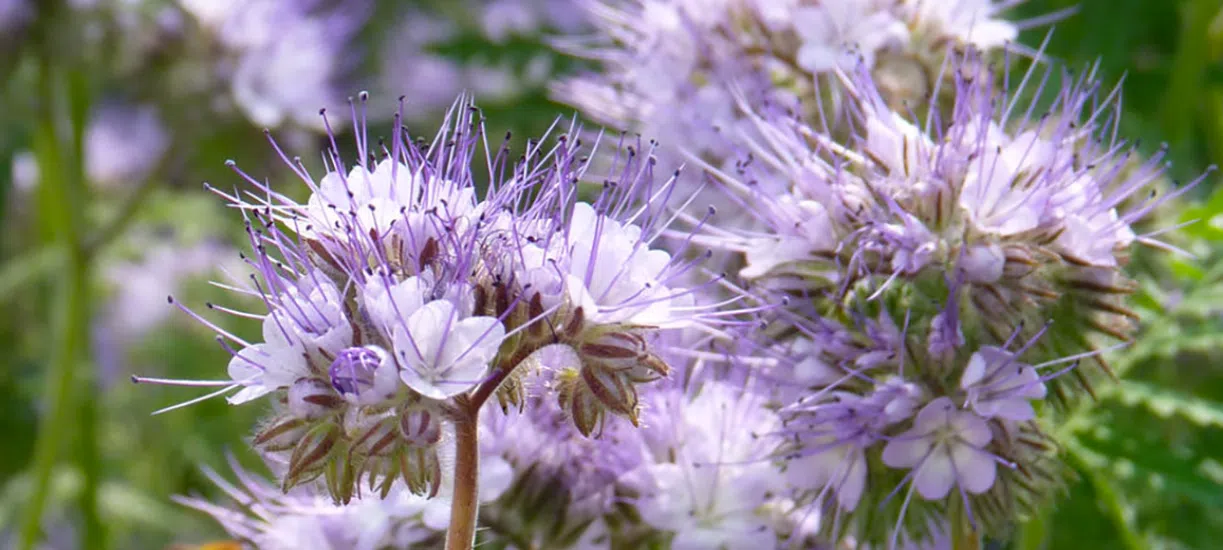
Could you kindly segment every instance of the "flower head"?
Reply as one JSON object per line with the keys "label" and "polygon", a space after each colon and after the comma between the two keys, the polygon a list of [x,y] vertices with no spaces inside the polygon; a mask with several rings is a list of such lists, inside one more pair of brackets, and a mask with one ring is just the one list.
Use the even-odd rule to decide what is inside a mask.
{"label": "flower head", "polygon": [[[553,87],[555,95],[605,124],[650,135],[663,143],[664,160],[691,160],[718,171],[741,172],[752,149],[746,142],[769,139],[752,121],[751,111],[775,107],[796,113],[811,125],[826,124],[831,131],[848,132],[847,119],[839,115],[851,93],[835,76],[837,70],[852,71],[860,64],[881,82],[880,91],[894,106],[906,101],[926,102],[940,87],[927,75],[939,75],[949,43],[995,52],[1016,36],[1016,27],[998,18],[1004,3],[985,0],[973,2],[974,12],[942,7],[946,3],[914,1],[840,0],[815,2],[738,1],[694,2],[683,0],[588,0],[583,4],[597,32],[592,38],[557,42],[560,48],[598,62],[602,71],[564,80]],[[755,229],[753,216],[733,215],[755,206],[747,199],[736,200],[705,188],[689,188],[679,198],[702,190],[703,200],[727,212],[722,223]],[[752,177],[748,186],[768,196],[784,193],[786,186],[774,177]]]}
{"label": "flower head", "polygon": [[[184,309],[242,347],[233,351],[225,392],[240,389],[229,401],[235,405],[272,394],[279,407],[254,436],[254,446],[287,462],[282,482],[286,489],[321,477],[338,503],[358,497],[360,479],[385,497],[401,478],[412,492],[436,495],[442,484],[441,435],[456,416],[494,399],[504,408],[541,407],[539,419],[566,418],[581,435],[601,435],[614,415],[637,423],[640,413],[638,386],[666,377],[671,369],[656,347],[660,330],[683,327],[718,337],[722,316],[710,305],[698,304],[686,284],[697,262],[659,250],[654,243],[672,218],[651,199],[671,193],[676,174],[660,184],[653,179],[653,158],[631,146],[606,181],[606,190],[591,202],[579,201],[577,186],[591,166],[576,140],[560,135],[550,151],[536,141],[518,163],[509,165],[507,144],[489,164],[491,181],[484,193],[476,193],[473,165],[484,140],[478,109],[462,98],[430,146],[398,133],[379,153],[369,149],[364,133],[357,135],[358,162],[350,167],[334,148],[325,158],[327,172],[316,181],[299,161],[285,159],[312,194],[301,204],[230,164],[254,190],[244,192],[213,190],[245,214],[252,253],[246,260],[256,275],[245,293],[260,298],[268,312],[253,314],[216,306],[212,309],[263,320],[263,341],[250,343]],[[549,399],[528,395],[526,380],[545,370],[551,379]],[[547,348],[562,350],[563,362],[545,364],[535,359]],[[354,125],[365,130],[354,104]]]}

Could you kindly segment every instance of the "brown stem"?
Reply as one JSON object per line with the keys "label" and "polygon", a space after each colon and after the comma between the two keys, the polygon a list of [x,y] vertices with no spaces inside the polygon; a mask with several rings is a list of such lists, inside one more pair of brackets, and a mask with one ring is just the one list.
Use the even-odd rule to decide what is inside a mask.
{"label": "brown stem", "polygon": [[479,468],[478,421],[480,405],[463,399],[459,404],[460,414],[455,420],[455,432],[456,460],[454,468],[454,482],[450,521],[447,532],[445,546],[446,550],[471,550],[474,545],[479,508],[478,493]]}
{"label": "brown stem", "polygon": [[478,411],[508,377],[514,367],[509,368],[498,368],[491,377],[480,384],[472,393],[470,399],[470,407]]}
{"label": "brown stem", "polygon": [[480,409],[532,350],[521,350],[504,363],[509,365],[497,368],[489,379],[484,380],[470,395],[457,398],[454,412],[456,455],[454,470],[454,487],[450,521],[447,532],[445,548],[449,550],[469,550],[473,548],[479,508],[478,494],[479,490],[479,451],[478,438]]}

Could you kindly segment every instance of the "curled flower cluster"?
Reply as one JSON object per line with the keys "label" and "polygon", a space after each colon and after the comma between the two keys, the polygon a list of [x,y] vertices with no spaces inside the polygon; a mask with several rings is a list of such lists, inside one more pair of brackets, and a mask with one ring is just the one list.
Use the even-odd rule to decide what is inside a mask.
{"label": "curled flower cluster", "polygon": [[[262,318],[262,341],[249,342],[217,328],[223,340],[236,342],[224,391],[239,390],[227,399],[236,405],[271,395],[278,407],[252,439],[257,450],[286,463],[280,484],[286,489],[320,477],[336,502],[345,503],[360,495],[361,480],[384,498],[401,479],[413,493],[436,495],[447,467],[438,454],[452,427],[477,422],[484,402],[494,398],[504,409],[545,408],[525,415],[564,415],[582,437],[598,435],[615,415],[637,425],[640,412],[639,386],[667,376],[670,369],[652,344],[661,330],[707,326],[714,318],[684,287],[694,263],[651,246],[670,218],[650,207],[647,199],[670,192],[674,177],[656,182],[649,152],[628,146],[594,202],[580,202],[576,182],[587,179],[588,157],[579,157],[580,145],[561,135],[550,150],[533,141],[518,163],[510,163],[506,146],[488,160],[490,180],[481,198],[472,166],[484,137],[477,109],[463,99],[452,109],[448,123],[431,143],[416,142],[397,132],[390,146],[377,151],[359,136],[357,164],[349,168],[333,150],[325,177],[314,181],[299,160],[286,160],[313,193],[301,204],[240,171],[252,190],[218,193],[245,214],[252,254],[245,259],[255,273],[247,293],[266,304],[267,313],[249,314],[210,304],[212,310]],[[524,380],[543,368],[553,376],[548,399],[528,395]],[[550,348],[573,358],[563,363],[548,362]]]}
{"label": "curled flower cluster", "polygon": [[[1130,228],[1165,198],[1146,194],[1163,171],[1161,154],[1142,162],[1132,159],[1129,146],[1115,138],[1115,96],[1100,91],[1092,75],[1063,78],[1050,103],[1023,103],[1024,86],[1034,82],[1040,97],[1051,75],[1029,70],[1014,90],[974,52],[967,52],[948,63],[949,105],[934,97],[924,108],[925,120],[893,111],[867,67],[836,71],[849,100],[844,117],[856,131],[848,141],[788,113],[746,110],[761,138],[742,142],[754,161],[726,171],[706,163],[706,168],[750,209],[765,231],[714,227],[699,242],[738,253],[742,276],[762,295],[785,297],[785,313],[769,316],[760,334],[761,346],[787,436],[780,450],[797,502],[823,517],[821,529],[827,536],[894,545],[899,538],[920,544],[951,522],[955,531],[999,536],[1054,496],[1065,476],[1056,441],[1041,425],[1110,372],[1102,356],[1112,342],[1128,342],[1138,317],[1124,305],[1134,286],[1123,271],[1131,244],[1153,241]],[[755,183],[773,177],[772,187]]]}
{"label": "curled flower cluster", "polygon": [[607,124],[653,132],[711,176],[720,199],[742,215],[702,225],[697,243],[731,253],[724,260],[764,302],[786,305],[763,313],[755,352],[738,357],[757,378],[784,426],[776,451],[789,486],[794,537],[814,523],[819,538],[895,546],[899,541],[921,544],[949,533],[999,536],[1054,495],[1064,477],[1056,440],[1041,426],[1111,373],[1102,353],[1133,336],[1137,316],[1125,304],[1136,285],[1123,272],[1132,244],[1160,244],[1131,228],[1167,198],[1152,192],[1163,171],[1162,152],[1143,161],[1117,135],[1117,92],[1102,91],[1092,71],[1078,77],[1042,69],[1040,56],[1012,80],[1010,60],[997,70],[998,50],[1025,51],[1011,42],[1020,28],[1050,21],[1061,13],[1017,24],[997,19],[1004,2],[719,2],[654,1],[589,4],[603,35],[567,47],[602,62],[602,73],[564,81],[557,94]]}

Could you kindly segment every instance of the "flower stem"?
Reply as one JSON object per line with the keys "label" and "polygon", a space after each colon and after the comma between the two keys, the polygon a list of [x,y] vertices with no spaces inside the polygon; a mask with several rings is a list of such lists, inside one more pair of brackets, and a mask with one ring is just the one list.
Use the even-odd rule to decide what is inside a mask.
{"label": "flower stem", "polygon": [[460,415],[455,420],[456,461],[454,471],[454,487],[450,520],[446,537],[445,550],[470,550],[474,546],[479,506],[478,496],[479,469],[478,420],[482,402],[469,401],[465,399],[459,403]]}
{"label": "flower stem", "polygon": [[[83,547],[104,547],[105,539],[96,504],[98,475],[96,440],[96,413],[79,405],[94,398],[77,394],[88,374],[79,370],[88,340],[91,266],[84,248],[84,186],[80,150],[81,126],[78,119],[77,75],[66,75],[45,58],[40,73],[40,89],[44,103],[35,145],[40,167],[39,210],[43,233],[62,257],[53,324],[56,330],[50,342],[50,367],[46,380],[47,411],[41,418],[33,462],[33,494],[26,508],[27,516],[20,532],[20,548],[32,548],[40,537],[42,514],[50,495],[54,469],[65,439],[76,435],[81,436],[85,481],[81,495],[84,520]],[[56,91],[63,87],[67,79],[70,106],[65,118]],[[71,141],[63,139],[58,127],[64,118],[71,120]]]}
{"label": "flower stem", "polygon": [[48,343],[50,360],[45,389],[46,411],[41,417],[32,465],[33,492],[26,506],[26,516],[19,533],[19,548],[33,548],[41,536],[43,513],[50,498],[54,469],[67,440],[76,437],[79,444],[74,450],[83,475],[83,485],[79,496],[82,521],[81,548],[105,548],[107,539],[97,503],[101,472],[97,438],[98,411],[93,396],[81,392],[90,387],[91,373],[84,360],[89,334],[92,263],[84,245],[86,193],[83,152],[83,132],[89,105],[88,73],[65,52],[59,18],[65,7],[59,2],[48,2],[40,6],[39,121],[33,142],[39,165],[40,181],[37,196],[40,230],[46,245],[61,259],[57,266],[58,281],[51,325],[55,330]]}
{"label": "flower stem", "polygon": [[513,371],[524,363],[534,348],[529,348],[512,355],[494,370],[492,376],[485,380],[468,395],[459,397],[456,401],[455,428],[456,459],[454,473],[454,490],[451,508],[451,515],[446,538],[446,550],[468,550],[473,548],[479,508],[479,446],[478,442],[479,416],[481,409]]}

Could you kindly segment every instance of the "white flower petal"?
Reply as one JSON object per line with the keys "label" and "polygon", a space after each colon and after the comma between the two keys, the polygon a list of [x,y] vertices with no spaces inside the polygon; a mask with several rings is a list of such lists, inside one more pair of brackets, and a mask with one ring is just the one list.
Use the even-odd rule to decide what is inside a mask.
{"label": "white flower petal", "polygon": [[930,453],[932,446],[932,442],[929,436],[911,430],[896,437],[887,443],[882,454],[882,459],[885,464],[894,468],[911,468],[922,462]]}
{"label": "white flower petal", "polygon": [[945,451],[940,449],[933,453],[916,469],[913,480],[919,494],[926,500],[935,500],[944,498],[949,492],[956,480],[956,474],[951,461]]}
{"label": "white flower petal", "polygon": [[955,445],[952,449],[951,459],[955,465],[957,481],[968,493],[979,494],[988,490],[993,486],[996,475],[996,462],[992,457],[977,448],[965,445]]}

